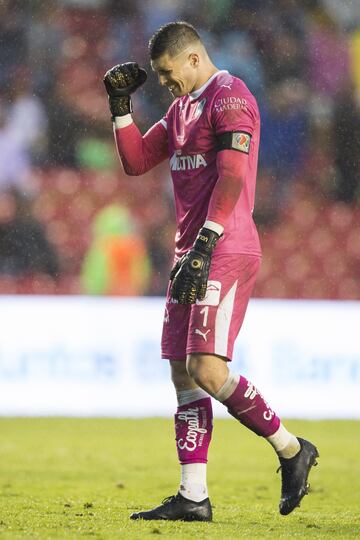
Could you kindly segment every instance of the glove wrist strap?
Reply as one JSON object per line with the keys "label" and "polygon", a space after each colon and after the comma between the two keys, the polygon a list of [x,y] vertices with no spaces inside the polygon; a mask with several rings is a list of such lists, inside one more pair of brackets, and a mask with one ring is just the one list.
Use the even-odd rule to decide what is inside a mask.
{"label": "glove wrist strap", "polygon": [[220,237],[216,232],[205,227],[202,227],[199,232],[194,244],[194,249],[202,254],[211,255],[214,248],[215,248],[216,244]]}
{"label": "glove wrist strap", "polygon": [[130,96],[126,96],[120,97],[109,96],[109,102],[110,110],[112,114],[112,120],[114,121],[116,117],[123,117],[133,112],[132,102]]}

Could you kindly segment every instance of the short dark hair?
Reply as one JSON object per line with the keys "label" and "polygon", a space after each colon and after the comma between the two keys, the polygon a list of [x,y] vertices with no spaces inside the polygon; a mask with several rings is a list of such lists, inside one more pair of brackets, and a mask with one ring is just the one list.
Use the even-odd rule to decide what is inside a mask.
{"label": "short dark hair", "polygon": [[158,58],[166,52],[171,56],[174,56],[180,52],[190,44],[195,41],[202,41],[197,31],[189,22],[182,21],[168,23],[160,27],[149,40],[149,48],[150,58],[153,60]]}

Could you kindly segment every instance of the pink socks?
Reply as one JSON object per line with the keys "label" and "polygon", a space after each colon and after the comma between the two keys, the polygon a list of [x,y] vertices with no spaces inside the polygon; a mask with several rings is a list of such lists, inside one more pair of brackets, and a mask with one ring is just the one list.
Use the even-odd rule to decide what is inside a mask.
{"label": "pink socks", "polygon": [[256,434],[264,437],[268,437],[276,432],[280,425],[280,419],[269,406],[254,385],[243,376],[239,377],[229,373],[229,378],[218,392],[215,397],[226,406],[230,414],[240,421],[244,425]]}
{"label": "pink socks", "polygon": [[175,423],[176,443],[180,464],[197,463],[207,463],[207,455],[212,433],[212,418],[213,418],[211,401],[211,397],[206,397],[184,405],[179,405],[175,417]]}

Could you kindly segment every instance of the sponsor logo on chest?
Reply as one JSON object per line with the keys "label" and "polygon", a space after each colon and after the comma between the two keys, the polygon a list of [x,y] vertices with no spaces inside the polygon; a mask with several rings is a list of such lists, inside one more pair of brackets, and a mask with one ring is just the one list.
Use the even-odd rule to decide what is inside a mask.
{"label": "sponsor logo on chest", "polygon": [[228,97],[223,97],[216,100],[214,104],[215,112],[220,112],[228,110],[236,110],[240,109],[245,110],[247,109],[247,103],[246,99],[234,96],[226,96]]}
{"label": "sponsor logo on chest", "polygon": [[202,167],[206,167],[207,163],[203,154],[197,154],[185,156],[179,155],[175,152],[174,153],[170,160],[170,169],[173,171],[178,171],[193,170],[198,169]]}

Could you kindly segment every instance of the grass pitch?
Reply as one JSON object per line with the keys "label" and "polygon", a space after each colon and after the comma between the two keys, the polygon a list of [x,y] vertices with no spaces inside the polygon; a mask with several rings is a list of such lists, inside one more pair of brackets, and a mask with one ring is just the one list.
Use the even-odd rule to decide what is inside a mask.
{"label": "grass pitch", "polygon": [[234,420],[215,420],[214,436],[210,451],[208,480],[210,495],[214,508],[214,523],[134,522],[127,517],[132,511],[151,508],[167,496],[176,493],[179,480],[172,421],[163,419],[126,420],[112,419],[12,419],[2,418],[0,424],[0,539],[82,539],[141,539],[145,538],[184,539],[297,538],[360,538],[360,422],[310,422],[290,421],[285,424],[294,432],[317,443],[320,453],[319,467],[313,469],[310,478],[311,494],[304,498],[301,508],[284,518],[277,513],[280,479],[275,473],[278,461],[269,444],[248,432]]}

